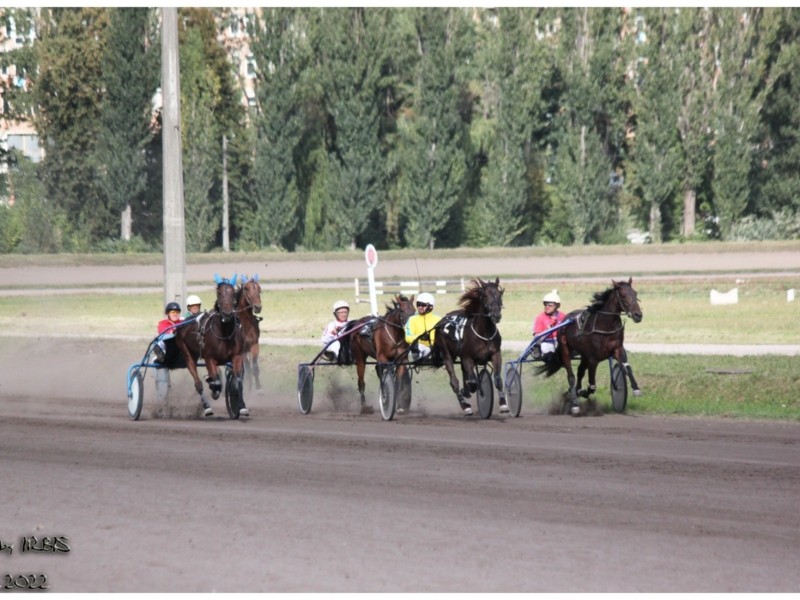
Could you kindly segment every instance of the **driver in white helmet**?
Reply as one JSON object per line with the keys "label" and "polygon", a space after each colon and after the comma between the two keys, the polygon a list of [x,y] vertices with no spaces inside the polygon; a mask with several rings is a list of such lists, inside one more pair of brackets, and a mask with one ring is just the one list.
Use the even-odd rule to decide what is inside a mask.
{"label": "driver in white helmet", "polygon": [[330,361],[334,361],[338,356],[341,345],[340,341],[336,339],[339,334],[348,322],[350,309],[349,304],[343,300],[337,300],[333,306],[333,314],[335,319],[328,323],[323,332],[321,339],[322,343],[328,347],[323,354],[324,358]]}
{"label": "driver in white helmet", "polygon": [[183,316],[184,319],[192,319],[197,317],[201,313],[202,303],[201,299],[196,295],[193,294],[187,297],[186,304],[187,309]]}
{"label": "driver in white helmet", "polygon": [[435,327],[441,318],[432,312],[435,305],[435,299],[433,295],[426,292],[419,294],[416,300],[417,313],[411,316],[406,323],[405,330],[405,338],[406,342],[412,345],[412,352],[416,353],[418,358],[424,359],[430,355],[431,349],[435,340]]}
{"label": "driver in white helmet", "polygon": [[[559,310],[561,301],[556,289],[554,289],[543,297],[544,310],[535,319],[533,325],[533,333],[534,337],[561,323],[565,318],[566,315]],[[553,331],[541,340],[538,348],[539,356],[537,356],[537,348],[534,348],[534,358],[548,358],[545,356],[556,351],[557,343],[557,331]]]}

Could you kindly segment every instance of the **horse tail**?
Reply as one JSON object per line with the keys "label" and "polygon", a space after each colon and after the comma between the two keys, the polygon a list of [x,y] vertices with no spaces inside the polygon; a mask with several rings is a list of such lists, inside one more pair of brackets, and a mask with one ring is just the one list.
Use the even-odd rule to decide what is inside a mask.
{"label": "horse tail", "polygon": [[562,356],[560,350],[550,354],[548,360],[536,368],[536,374],[539,375],[544,374],[547,378],[558,372],[562,368],[563,364]]}

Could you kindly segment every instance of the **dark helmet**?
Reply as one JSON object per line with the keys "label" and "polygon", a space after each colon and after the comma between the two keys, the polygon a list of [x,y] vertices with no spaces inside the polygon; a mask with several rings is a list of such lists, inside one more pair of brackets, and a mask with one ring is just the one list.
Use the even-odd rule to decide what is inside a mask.
{"label": "dark helmet", "polygon": [[170,302],[166,305],[165,310],[165,314],[166,314],[173,310],[180,312],[182,310],[181,309],[180,305],[176,302]]}

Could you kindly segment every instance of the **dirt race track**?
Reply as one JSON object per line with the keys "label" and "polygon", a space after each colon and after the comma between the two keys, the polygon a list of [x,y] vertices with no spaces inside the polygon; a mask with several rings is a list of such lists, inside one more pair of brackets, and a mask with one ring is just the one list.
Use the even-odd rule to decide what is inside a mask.
{"label": "dirt race track", "polygon": [[[800,588],[800,424],[615,415],[579,418],[522,413],[521,418],[461,418],[453,396],[416,401],[410,413],[389,422],[319,398],[309,416],[299,413],[294,393],[269,390],[247,396],[251,419],[228,420],[222,398],[215,403],[216,417],[200,420],[185,371],[175,375],[170,417],[158,409],[152,387],[146,387],[142,420],[129,421],[124,398],[125,370],[143,351],[139,344],[114,340],[32,339],[22,343],[0,340],[0,447],[1,456],[0,555],[2,586],[27,584],[16,575],[43,575],[52,592],[798,592]],[[57,538],[56,552],[23,552],[23,538]]]}

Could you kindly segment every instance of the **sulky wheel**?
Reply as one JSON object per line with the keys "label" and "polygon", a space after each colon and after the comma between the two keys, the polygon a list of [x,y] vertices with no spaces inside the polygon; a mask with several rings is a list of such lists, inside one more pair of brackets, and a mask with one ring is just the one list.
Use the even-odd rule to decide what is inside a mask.
{"label": "sulky wheel", "polygon": [[487,419],[491,417],[493,408],[493,386],[491,373],[484,367],[479,373],[478,378],[477,399],[479,414],[483,419]]}
{"label": "sulky wheel", "polygon": [[522,401],[522,390],[520,372],[520,367],[509,363],[509,367],[506,372],[505,384],[506,388],[506,398],[509,409],[510,416],[515,417],[519,417],[521,411]]}
{"label": "sulky wheel", "polygon": [[382,416],[384,421],[391,421],[396,413],[397,405],[396,387],[397,387],[394,368],[386,368],[381,376],[380,387],[379,403]]}
{"label": "sulky wheel", "polygon": [[627,400],[627,381],[624,366],[616,360],[610,360],[611,370],[610,368],[611,391],[612,407],[615,412],[620,413],[625,411]]}
{"label": "sulky wheel", "polygon": [[407,413],[410,409],[412,398],[412,380],[409,367],[403,368],[403,375],[396,379],[396,394],[398,411],[401,410]]}
{"label": "sulky wheel", "polygon": [[234,371],[230,368],[226,369],[225,386],[225,393],[226,407],[228,414],[231,419],[238,419],[240,415],[240,410],[242,406],[241,402],[243,391],[241,381],[237,381]]}
{"label": "sulky wheel", "polygon": [[143,405],[143,378],[141,373],[137,370],[131,378],[129,382],[128,401],[128,411],[130,419],[136,421],[140,417]]}
{"label": "sulky wheel", "polygon": [[313,402],[313,394],[314,372],[313,368],[307,365],[298,365],[298,381],[297,390],[300,409],[303,414],[308,414],[311,410]]}

